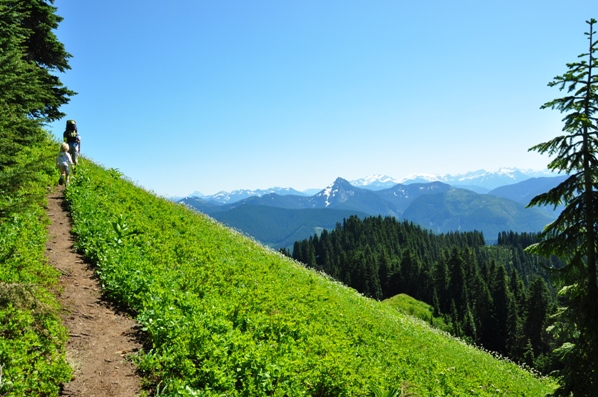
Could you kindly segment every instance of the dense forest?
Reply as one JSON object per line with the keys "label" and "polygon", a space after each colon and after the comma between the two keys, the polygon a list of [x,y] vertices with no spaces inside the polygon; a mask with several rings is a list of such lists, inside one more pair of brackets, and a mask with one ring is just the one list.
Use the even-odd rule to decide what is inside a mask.
{"label": "dense forest", "polygon": [[323,272],[369,296],[380,300],[404,293],[433,306],[436,313],[450,323],[453,334],[519,362],[527,364],[545,373],[550,372],[555,366],[551,356],[551,338],[546,331],[551,315],[556,309],[556,297],[544,266],[558,267],[562,266],[557,258],[542,258],[524,251],[526,247],[538,241],[537,234],[504,232],[499,235],[497,246],[486,246],[482,232],[459,232],[435,234],[408,221],[400,221],[392,217],[373,217],[362,219],[354,216],[346,219],[334,229],[295,243],[291,257]]}

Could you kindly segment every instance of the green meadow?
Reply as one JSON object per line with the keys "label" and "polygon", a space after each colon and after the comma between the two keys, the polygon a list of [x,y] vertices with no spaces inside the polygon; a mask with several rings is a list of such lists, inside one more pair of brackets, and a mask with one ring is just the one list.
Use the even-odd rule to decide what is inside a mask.
{"label": "green meadow", "polygon": [[131,312],[138,320],[146,337],[145,348],[132,358],[142,371],[148,395],[171,396],[372,396],[374,390],[399,389],[402,396],[542,396],[554,390],[555,383],[463,342],[388,304],[368,299],[349,288],[225,227],[208,217],[154,195],[134,185],[117,170],[104,168],[85,159],[65,193],[71,209],[78,250],[94,264],[106,294]]}

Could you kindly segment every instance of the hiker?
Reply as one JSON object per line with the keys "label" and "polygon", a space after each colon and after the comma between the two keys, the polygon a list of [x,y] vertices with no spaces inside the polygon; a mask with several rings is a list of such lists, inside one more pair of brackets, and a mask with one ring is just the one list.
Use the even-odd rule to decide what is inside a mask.
{"label": "hiker", "polygon": [[59,181],[60,185],[69,183],[70,168],[73,164],[73,161],[69,152],[69,144],[63,142],[60,146],[60,151],[56,159],[56,164],[57,168],[61,171],[61,175]]}
{"label": "hiker", "polygon": [[75,120],[67,120],[66,124],[66,128],[63,135],[64,141],[68,144],[69,148],[69,152],[72,159],[74,165],[78,165],[78,158],[80,153],[81,143],[81,138],[78,132]]}

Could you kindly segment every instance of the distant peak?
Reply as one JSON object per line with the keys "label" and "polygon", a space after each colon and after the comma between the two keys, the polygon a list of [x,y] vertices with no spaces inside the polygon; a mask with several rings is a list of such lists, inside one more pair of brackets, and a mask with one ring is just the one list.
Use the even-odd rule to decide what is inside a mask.
{"label": "distant peak", "polygon": [[337,177],[337,178],[334,182],[333,184],[350,184],[346,179],[339,177]]}

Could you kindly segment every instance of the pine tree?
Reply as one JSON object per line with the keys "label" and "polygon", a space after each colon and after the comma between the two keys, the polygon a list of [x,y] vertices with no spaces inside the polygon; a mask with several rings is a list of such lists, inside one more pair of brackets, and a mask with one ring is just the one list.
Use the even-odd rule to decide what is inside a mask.
{"label": "pine tree", "polygon": [[544,280],[538,276],[532,283],[530,287],[529,294],[525,307],[525,316],[524,337],[529,345],[527,349],[531,349],[534,357],[547,354],[549,349],[547,330],[549,318],[551,310],[551,303],[548,288]]}
{"label": "pine tree", "polygon": [[561,293],[568,299],[566,309],[562,311],[561,321],[572,326],[566,346],[571,348],[562,349],[565,367],[561,372],[560,386],[555,395],[598,396],[598,285],[597,280],[598,160],[598,125],[596,115],[598,111],[598,60],[595,55],[598,50],[598,42],[595,38],[594,26],[597,20],[591,19],[588,23],[589,52],[579,55],[580,61],[567,64],[568,70],[565,74],[556,77],[548,85],[566,89],[567,95],[544,104],[542,108],[557,109],[566,114],[564,118],[563,134],[547,142],[536,145],[529,150],[556,156],[547,167],[552,170],[565,173],[570,176],[555,188],[534,198],[529,205],[565,205],[565,209],[555,221],[547,226],[541,235],[542,241],[529,247],[528,251],[546,256],[554,254],[566,261],[567,265],[556,273],[563,286]]}
{"label": "pine tree", "polygon": [[37,147],[49,140],[42,128],[44,123],[60,118],[63,114],[58,111],[59,106],[68,102],[69,96],[75,94],[64,87],[54,72],[68,70],[68,60],[70,56],[52,32],[62,19],[53,13],[57,10],[45,1],[1,0],[0,5],[0,209],[0,218],[5,217],[21,208],[34,199],[31,192],[22,188],[32,180],[39,177],[41,168],[48,164],[49,159],[40,159],[31,154]]}

